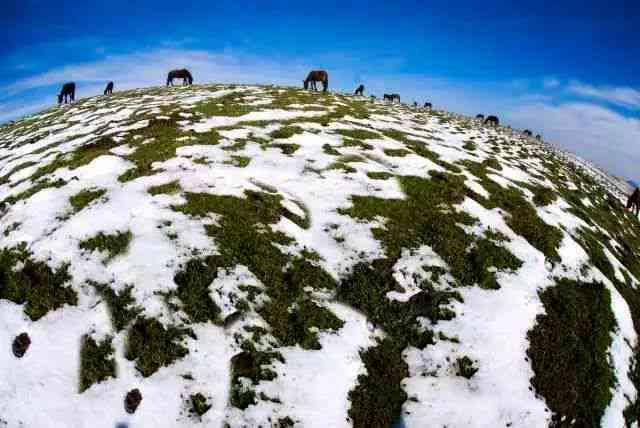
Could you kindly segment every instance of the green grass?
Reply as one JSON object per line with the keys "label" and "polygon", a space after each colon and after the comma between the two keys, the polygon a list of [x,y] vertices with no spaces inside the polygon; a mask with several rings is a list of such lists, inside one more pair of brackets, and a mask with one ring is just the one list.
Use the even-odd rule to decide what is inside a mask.
{"label": "green grass", "polygon": [[223,96],[210,99],[197,103],[194,109],[194,112],[203,113],[206,117],[217,116],[227,116],[236,117],[241,116],[256,110],[256,108],[245,104],[243,100],[244,96],[243,92],[234,92]]}
{"label": "green grass", "polygon": [[28,199],[32,196],[43,190],[53,188],[59,188],[67,184],[64,180],[58,179],[54,181],[50,179],[42,179],[34,184],[28,189],[16,195],[5,198],[1,203],[12,205],[19,201]]}
{"label": "green grass", "polygon": [[132,295],[133,288],[132,284],[127,286],[119,292],[117,292],[107,285],[93,282],[89,283],[96,289],[107,305],[114,328],[118,332],[124,329],[142,312],[142,308],[134,303],[137,303]]}
{"label": "green grass", "polygon": [[385,155],[393,157],[402,157],[406,156],[411,153],[409,150],[403,149],[384,149],[384,151]]}
{"label": "green grass", "polygon": [[139,317],[129,329],[126,347],[125,358],[131,361],[135,361],[135,368],[145,377],[149,377],[160,368],[171,364],[178,359],[182,358],[188,354],[188,349],[181,343],[185,335],[194,335],[190,330],[177,328],[172,326],[166,327],[161,324],[158,320],[151,318]]}
{"label": "green grass", "polygon": [[337,134],[356,140],[361,140],[374,139],[381,138],[381,135],[375,132],[362,129],[338,129],[334,131]]}
{"label": "green grass", "polygon": [[271,138],[278,139],[286,139],[291,137],[294,135],[303,133],[304,131],[303,129],[297,126],[286,126],[274,131],[269,134]]}
{"label": "green grass", "polygon": [[96,250],[107,253],[107,257],[105,261],[108,262],[117,256],[126,252],[133,236],[131,232],[127,231],[128,232],[117,232],[113,234],[105,234],[101,232],[92,237],[80,242],[79,247],[82,249],[92,252]]}
{"label": "green grass", "polygon": [[112,337],[107,337],[99,343],[86,334],[82,339],[80,354],[80,381],[79,392],[82,393],[94,384],[102,382],[110,378],[116,378],[116,364],[113,356],[114,352],[112,345]]}
{"label": "green grass", "polygon": [[468,356],[464,356],[456,359],[457,373],[458,376],[461,376],[467,379],[471,379],[480,368],[475,367],[473,362]]}
{"label": "green grass", "polygon": [[180,184],[178,180],[177,180],[161,185],[153,186],[148,189],[148,193],[152,195],[165,194],[175,194],[180,192],[181,190]]}
{"label": "green grass", "polygon": [[237,167],[244,168],[248,166],[251,161],[251,158],[246,156],[231,156],[232,159]]}
{"label": "green grass", "polygon": [[195,259],[188,261],[182,270],[175,275],[174,280],[178,287],[175,292],[170,294],[178,298],[182,303],[181,308],[189,317],[190,321],[197,323],[210,321],[216,323],[223,322],[219,318],[221,310],[210,297],[210,291],[209,287],[215,278],[217,278],[218,268],[222,267],[220,257],[210,256],[203,260]]}
{"label": "green grass", "polygon": [[[273,243],[284,245],[291,243],[291,239],[279,232],[270,231],[263,226],[277,223],[281,217],[286,217],[304,227],[304,220],[281,206],[281,196],[262,192],[245,191],[245,198],[218,195],[186,193],[187,204],[174,208],[188,215],[201,216],[216,213],[222,216],[217,225],[207,226],[207,231],[216,241],[220,255],[215,261],[216,267],[232,267],[238,264],[246,266],[265,286],[271,300],[258,311],[271,327],[270,333],[284,345],[299,345],[306,349],[319,349],[317,333],[312,327],[322,330],[336,330],[343,324],[330,311],[308,300],[304,291],[305,286],[314,289],[333,289],[337,286],[331,276],[318,267],[305,260],[282,253]],[[212,270],[193,263],[192,269],[194,281],[211,282],[212,274],[206,274]],[[209,314],[208,309],[203,312],[203,320]]]}
{"label": "green grass", "polygon": [[555,262],[561,261],[557,251],[564,236],[561,230],[544,222],[538,215],[533,205],[528,202],[522,190],[514,186],[505,189],[487,176],[487,168],[492,166],[491,160],[480,163],[469,161],[463,161],[462,164],[466,166],[470,172],[480,179],[480,184],[491,194],[488,199],[481,196],[470,190],[468,192],[470,196],[488,209],[501,208],[509,214],[506,219],[507,225],[516,233],[522,236],[534,247],[543,253],[548,261]]}
{"label": "green grass", "polygon": [[243,343],[243,351],[233,356],[231,360],[231,376],[232,378],[230,396],[230,401],[231,405],[243,410],[249,406],[257,403],[255,391],[252,387],[247,387],[242,384],[241,379],[244,378],[251,381],[251,385],[256,386],[261,380],[268,381],[275,379],[277,376],[275,372],[264,366],[269,366],[276,360],[285,363],[280,353],[274,352],[259,352],[248,342]]}
{"label": "green grass", "polygon": [[372,179],[381,180],[386,180],[394,176],[393,175],[393,174],[385,172],[381,172],[369,171],[371,172],[367,172],[367,176]]}
{"label": "green grass", "polygon": [[335,156],[339,156],[341,155],[340,152],[330,145],[328,144],[324,144],[323,147],[323,152],[326,154]]}
{"label": "green grass", "polygon": [[74,212],[78,212],[80,211],[94,201],[100,198],[106,193],[106,189],[90,190],[85,189],[74,195],[70,197],[69,201],[73,208]]}
{"label": "green grass", "polygon": [[343,141],[342,147],[356,147],[362,150],[368,151],[374,149],[374,146],[372,145],[359,140],[350,139],[346,137]]}
{"label": "green grass", "polygon": [[201,417],[202,416],[209,411],[212,406],[209,402],[207,398],[201,393],[197,393],[195,394],[191,394],[189,398],[190,404],[189,412],[193,414]]}
{"label": "green grass", "polygon": [[[60,308],[66,304],[76,306],[78,300],[76,292],[69,286],[64,286],[72,279],[68,273],[68,266],[63,266],[54,271],[46,263],[32,260],[24,249],[2,249],[0,253],[0,299],[8,300],[20,305],[24,304],[24,312],[31,320],[35,321],[45,316],[49,312]],[[18,270],[13,270],[18,265],[23,266]]]}
{"label": "green grass", "polygon": [[553,412],[554,420],[576,421],[574,426],[586,426],[597,427],[612,396],[611,390],[616,382],[612,367],[609,365],[607,353],[612,341],[611,335],[616,328],[615,319],[611,309],[610,293],[602,283],[595,282],[591,283],[579,282],[567,279],[559,279],[554,287],[548,288],[539,293],[546,312],[537,316],[535,327],[527,333],[530,344],[528,353],[535,376],[530,380],[537,393],[543,396],[547,405]]}
{"label": "green grass", "polygon": [[277,144],[269,144],[268,147],[271,148],[276,148],[281,150],[283,154],[290,155],[296,152],[300,147],[300,145],[296,144],[291,144],[279,143]]}

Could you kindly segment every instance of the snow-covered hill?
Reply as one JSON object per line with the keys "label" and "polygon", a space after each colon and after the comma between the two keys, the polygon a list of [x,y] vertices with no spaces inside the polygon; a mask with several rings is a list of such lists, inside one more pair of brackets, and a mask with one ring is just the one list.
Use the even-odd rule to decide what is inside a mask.
{"label": "snow-covered hill", "polygon": [[214,85],[183,88],[150,88],[91,98],[0,127],[0,349],[0,427],[292,427],[455,427],[638,426],[640,371],[636,364],[640,315],[640,223],[593,178],[593,174],[539,143],[500,128],[488,128],[469,118],[347,96],[273,87]]}

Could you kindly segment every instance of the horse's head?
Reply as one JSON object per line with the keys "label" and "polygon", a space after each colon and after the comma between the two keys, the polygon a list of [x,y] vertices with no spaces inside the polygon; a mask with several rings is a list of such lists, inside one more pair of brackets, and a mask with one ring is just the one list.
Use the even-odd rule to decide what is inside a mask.
{"label": "horse's head", "polygon": [[61,104],[63,99],[63,96],[61,92],[59,95],[58,93],[58,104]]}
{"label": "horse's head", "polygon": [[303,85],[305,90],[309,89],[308,88],[308,82],[309,84],[308,78],[307,80],[303,80]]}

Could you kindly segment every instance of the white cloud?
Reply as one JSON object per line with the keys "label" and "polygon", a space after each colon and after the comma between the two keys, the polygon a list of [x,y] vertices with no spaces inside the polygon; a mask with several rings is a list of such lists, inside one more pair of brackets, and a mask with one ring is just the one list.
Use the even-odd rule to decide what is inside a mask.
{"label": "white cloud", "polygon": [[[640,121],[620,114],[592,103],[559,103],[568,93],[627,106],[640,106],[640,93],[630,88],[594,87],[573,81],[567,87],[555,78],[527,80],[522,79],[503,82],[474,82],[390,72],[383,66],[361,68],[359,59],[337,53],[306,57],[304,61],[296,58],[267,58],[239,53],[229,49],[218,52],[173,48],[169,44],[158,49],[121,55],[110,55],[101,60],[58,68],[14,82],[0,89],[0,122],[55,104],[55,94],[62,83],[72,80],[78,82],[78,98],[99,94],[107,81],[114,80],[117,90],[165,84],[167,70],[186,67],[192,71],[196,83],[250,83],[300,86],[309,68],[325,67],[331,72],[330,88],[351,91],[360,83],[365,84],[367,94],[400,93],[404,102],[432,102],[436,108],[474,116],[478,113],[499,115],[502,122],[523,129],[531,129],[584,157],[592,160],[621,176],[639,178],[640,154],[636,144],[640,139]],[[532,81],[541,82],[545,90],[540,93],[532,90]],[[37,99],[24,97],[36,91],[44,97]]]}
{"label": "white cloud", "polygon": [[520,106],[507,115],[507,119],[522,128],[527,127],[543,134],[546,140],[554,142],[558,146],[569,150],[601,166],[615,174],[628,178],[640,179],[640,151],[637,146],[640,139],[640,120],[624,116],[604,107],[588,103],[567,103],[555,106],[543,103],[533,103]]}
{"label": "white cloud", "polygon": [[640,91],[627,87],[622,87],[602,86],[598,87],[581,83],[573,80],[566,89],[571,93],[585,97],[593,98],[601,100],[628,108],[640,108]]}

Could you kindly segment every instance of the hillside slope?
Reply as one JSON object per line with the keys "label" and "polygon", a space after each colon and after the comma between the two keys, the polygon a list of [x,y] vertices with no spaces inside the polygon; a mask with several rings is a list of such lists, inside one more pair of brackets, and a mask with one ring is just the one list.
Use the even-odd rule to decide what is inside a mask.
{"label": "hillside slope", "polygon": [[[345,96],[274,87],[214,85],[183,88],[150,88],[91,98],[0,127],[0,347],[0,426],[144,427],[220,426],[389,427],[450,427],[638,426],[640,370],[636,365],[640,311],[640,224],[586,172],[567,163],[543,145],[502,128],[487,128],[469,118]],[[124,396],[136,387],[143,398],[134,414],[125,413]],[[31,343],[21,359],[11,352],[15,337],[27,332]]]}

